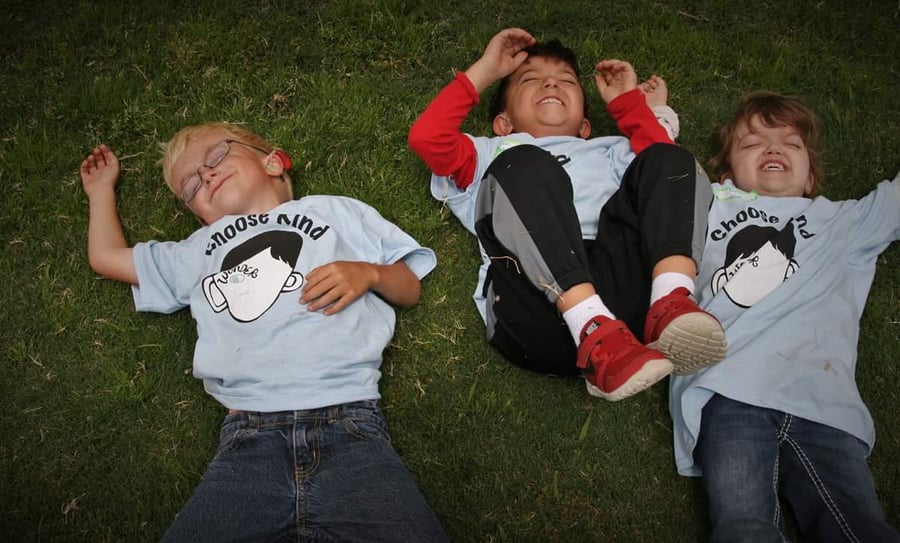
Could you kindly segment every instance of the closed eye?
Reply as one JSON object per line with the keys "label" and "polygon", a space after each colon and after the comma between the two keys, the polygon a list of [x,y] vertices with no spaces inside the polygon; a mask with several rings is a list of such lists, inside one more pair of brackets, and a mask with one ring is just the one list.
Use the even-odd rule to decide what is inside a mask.
{"label": "closed eye", "polygon": [[181,193],[180,197],[184,203],[190,202],[199,191],[202,185],[202,180],[200,176],[195,173],[183,181]]}
{"label": "closed eye", "polygon": [[755,134],[746,134],[746,135],[738,140],[738,142],[740,149],[751,149],[759,146],[762,142],[761,138]]}

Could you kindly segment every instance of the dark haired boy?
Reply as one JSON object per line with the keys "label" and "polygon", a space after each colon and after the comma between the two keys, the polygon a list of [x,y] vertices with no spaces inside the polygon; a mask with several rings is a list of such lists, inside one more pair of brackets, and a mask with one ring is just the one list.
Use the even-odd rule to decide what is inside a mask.
{"label": "dark haired boy", "polygon": [[[483,259],[475,299],[486,325],[489,342],[511,362],[542,373],[583,374],[590,394],[617,401],[643,390],[673,372],[688,373],[720,361],[726,350],[722,328],[714,317],[698,309],[691,297],[711,193],[707,183],[698,181],[694,157],[673,144],[678,118],[666,104],[665,82],[655,76],[638,87],[635,71],[626,61],[608,60],[596,64],[595,82],[613,118],[627,137],[591,137],[576,55],[557,41],[539,44],[526,30],[511,28],[492,37],[481,58],[440,92],[412,127],[408,143],[433,171],[431,190],[480,241]],[[492,138],[469,136],[459,129],[482,91],[501,79],[491,105]],[[659,104],[658,113],[673,131],[669,135],[647,103]]]}

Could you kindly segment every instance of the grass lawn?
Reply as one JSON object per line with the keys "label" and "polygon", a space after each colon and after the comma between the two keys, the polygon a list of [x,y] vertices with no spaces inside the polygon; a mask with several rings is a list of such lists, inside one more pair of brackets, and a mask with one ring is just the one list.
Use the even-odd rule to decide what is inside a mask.
{"label": "grass lawn", "polygon": [[[0,398],[0,541],[157,541],[191,493],[215,450],[224,409],[207,396],[190,371],[195,329],[188,311],[167,315],[135,313],[129,288],[95,276],[86,259],[87,203],[76,168],[90,148],[105,141],[122,157],[119,209],[128,240],[181,239],[198,227],[161,182],[157,146],[184,125],[217,119],[243,123],[293,154],[295,194],[341,194],[366,201],[438,254],[439,267],[424,281],[422,303],[399,314],[396,338],[386,353],[380,389],[395,443],[454,542],[703,541],[708,530],[703,493],[697,481],[675,474],[665,385],[614,405],[588,397],[581,381],[528,374],[507,364],[485,344],[482,324],[470,299],[478,261],[475,241],[428,192],[428,170],[405,146],[408,127],[441,87],[478,58],[489,38],[501,28],[521,25],[541,39],[559,38],[577,51],[586,74],[600,58],[628,58],[643,78],[656,72],[666,78],[682,127],[680,142],[704,161],[712,154],[712,131],[729,116],[741,94],[761,87],[802,96],[820,115],[826,128],[826,196],[835,199],[859,197],[900,169],[900,6],[896,1],[642,0],[523,0],[507,2],[428,0],[242,1],[4,2],[0,31],[0,252]],[[900,248],[895,245],[882,256],[862,324],[857,381],[875,420],[879,439],[870,462],[889,520],[900,526],[900,266]],[[615,132],[595,88],[585,78],[595,135]],[[488,134],[485,104],[479,105],[463,127],[471,133]]]}

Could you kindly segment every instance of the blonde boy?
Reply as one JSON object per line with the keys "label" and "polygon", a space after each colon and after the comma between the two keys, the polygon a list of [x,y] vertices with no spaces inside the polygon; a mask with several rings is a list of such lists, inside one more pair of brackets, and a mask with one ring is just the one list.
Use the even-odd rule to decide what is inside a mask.
{"label": "blonde boy", "polygon": [[203,380],[205,389],[229,410],[222,429],[219,448],[195,492],[163,538],[167,541],[263,540],[320,538],[341,541],[446,541],[446,536],[390,442],[387,426],[377,404],[382,352],[392,337],[396,317],[390,304],[407,307],[418,303],[421,278],[435,266],[434,254],[362,202],[339,196],[310,196],[292,201],[288,155],[247,130],[230,124],[212,123],[181,129],[166,146],[161,163],[168,186],[205,225],[183,241],[127,244],[118,218],[114,190],[120,171],[117,156],[104,144],[93,150],[81,164],[81,176],[89,201],[88,253],[91,266],[101,275],[132,285],[137,310],[169,313],[189,306],[197,323],[198,337],[194,355],[194,375]]}

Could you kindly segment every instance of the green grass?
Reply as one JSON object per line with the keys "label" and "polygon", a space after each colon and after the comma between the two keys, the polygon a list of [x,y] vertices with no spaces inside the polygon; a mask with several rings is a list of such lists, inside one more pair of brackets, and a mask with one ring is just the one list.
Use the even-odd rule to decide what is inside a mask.
{"label": "green grass", "polygon": [[[76,168],[91,147],[105,141],[124,158],[119,206],[128,240],[179,239],[198,226],[167,191],[156,166],[156,145],[187,124],[211,120],[242,122],[292,153],[296,194],[331,193],[359,197],[438,252],[439,266],[425,281],[421,305],[400,313],[396,338],[387,352],[381,390],[394,441],[447,530],[455,541],[702,541],[708,529],[703,495],[697,481],[675,475],[664,385],[616,405],[589,398],[578,380],[535,376],[509,366],[483,342],[483,327],[470,300],[478,260],[474,241],[428,193],[426,169],[406,147],[407,128],[455,70],[468,68],[496,30],[521,25],[542,38],[558,37],[580,53],[584,71],[600,58],[628,58],[642,77],[656,72],[666,77],[682,123],[681,143],[703,160],[710,155],[712,130],[727,118],[741,93],[763,87],[801,95],[820,113],[826,127],[826,196],[856,198],[900,169],[899,5],[892,1],[724,1],[596,0],[491,2],[473,1],[155,1],[123,5],[104,2],[2,2],[0,90],[0,269],[3,310],[0,314],[0,538],[4,541],[157,541],[189,495],[215,450],[223,410],[190,374],[194,327],[187,311],[171,316],[134,313],[129,288],[96,277],[86,263],[86,202]],[[876,422],[878,440],[871,464],[888,517],[900,526],[900,391],[900,252],[895,245],[882,256],[862,325],[858,381]],[[588,91],[596,134],[614,131],[593,88]],[[482,103],[463,127],[478,134],[489,131]]]}

